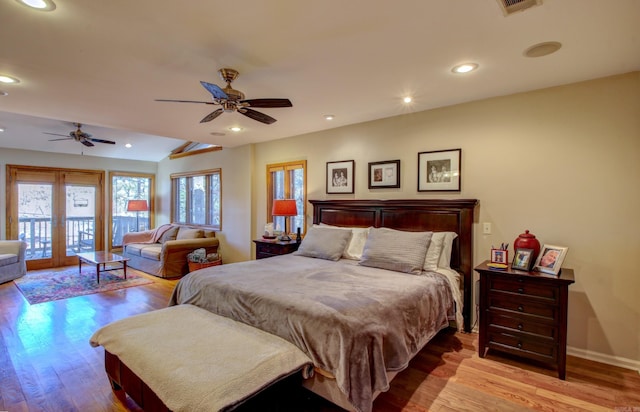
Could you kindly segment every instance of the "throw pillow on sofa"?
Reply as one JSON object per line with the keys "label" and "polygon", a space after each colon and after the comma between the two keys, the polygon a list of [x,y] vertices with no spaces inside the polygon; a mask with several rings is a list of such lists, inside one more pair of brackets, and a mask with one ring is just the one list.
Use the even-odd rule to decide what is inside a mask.
{"label": "throw pillow on sofa", "polygon": [[174,227],[170,229],[166,230],[159,240],[159,243],[163,244],[167,241],[172,240],[176,240],[177,235],[178,233],[179,227]]}
{"label": "throw pillow on sofa", "polygon": [[190,228],[180,227],[175,240],[194,239],[200,238],[204,237],[204,233],[202,229],[194,229]]}

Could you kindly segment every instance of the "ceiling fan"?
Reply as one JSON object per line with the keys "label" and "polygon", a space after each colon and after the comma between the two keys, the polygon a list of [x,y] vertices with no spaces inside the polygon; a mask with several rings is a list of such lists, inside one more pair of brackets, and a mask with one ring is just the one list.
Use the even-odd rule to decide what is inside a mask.
{"label": "ceiling fan", "polygon": [[[78,129],[70,132],[69,133],[68,137],[56,139],[51,139],[48,141],[73,140],[79,142],[88,147],[94,146],[93,142],[111,144],[115,144],[115,142],[110,140],[101,139],[93,138],[91,134],[81,131],[82,124],[78,123],[73,123]],[[56,136],[67,136],[65,135],[55,133],[43,132],[45,134]]]}
{"label": "ceiling fan", "polygon": [[253,108],[269,108],[292,107],[290,99],[277,98],[245,99],[244,93],[231,87],[231,83],[238,77],[239,72],[233,69],[227,68],[219,69],[219,73],[223,81],[227,83],[226,87],[222,88],[216,85],[202,81],[200,82],[205,89],[211,93],[213,101],[170,100],[168,99],[156,99],[156,101],[167,102],[198,103],[222,106],[209,114],[202,119],[200,123],[208,122],[215,119],[224,112],[231,112],[235,111],[257,121],[267,124],[275,123],[277,119],[252,109]]}

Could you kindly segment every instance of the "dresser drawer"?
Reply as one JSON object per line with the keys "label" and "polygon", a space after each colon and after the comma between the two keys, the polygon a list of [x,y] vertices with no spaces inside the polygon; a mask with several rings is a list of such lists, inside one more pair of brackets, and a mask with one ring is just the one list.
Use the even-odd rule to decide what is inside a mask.
{"label": "dresser drawer", "polygon": [[491,326],[488,331],[488,347],[496,349],[543,362],[556,362],[558,353],[558,346],[555,342],[530,338],[523,334],[517,333],[509,333],[503,332]]}
{"label": "dresser drawer", "polygon": [[551,324],[535,322],[530,319],[526,316],[505,316],[491,311],[487,314],[488,318],[489,326],[494,329],[501,329],[507,332],[519,332],[553,340],[557,339],[558,328]]}
{"label": "dresser drawer", "polygon": [[533,297],[543,299],[551,303],[557,302],[559,298],[559,288],[545,283],[537,282],[527,282],[522,278],[511,278],[495,277],[490,279],[489,286],[492,291],[498,291]]}
{"label": "dresser drawer", "polygon": [[517,299],[510,295],[498,293],[492,293],[489,297],[489,309],[493,311],[503,311],[506,316],[511,312],[522,316],[526,316],[535,321],[535,320],[550,323],[554,323],[558,320],[559,309],[557,305],[545,305],[530,299],[521,298]]}

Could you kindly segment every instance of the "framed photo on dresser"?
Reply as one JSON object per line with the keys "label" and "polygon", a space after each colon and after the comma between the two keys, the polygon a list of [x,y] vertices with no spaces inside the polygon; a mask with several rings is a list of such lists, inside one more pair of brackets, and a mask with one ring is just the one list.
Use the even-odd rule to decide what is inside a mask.
{"label": "framed photo on dresser", "polygon": [[568,250],[568,247],[549,245],[544,245],[541,250],[541,252],[537,258],[535,265],[535,269],[538,271],[549,274],[558,275]]}
{"label": "framed photo on dresser", "polygon": [[512,269],[526,271],[530,271],[534,262],[533,255],[534,249],[518,248],[514,251],[514,257],[512,263]]}

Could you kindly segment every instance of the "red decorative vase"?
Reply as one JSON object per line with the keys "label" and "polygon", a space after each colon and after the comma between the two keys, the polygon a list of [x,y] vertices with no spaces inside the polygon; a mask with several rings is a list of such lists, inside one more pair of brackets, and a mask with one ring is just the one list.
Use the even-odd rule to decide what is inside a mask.
{"label": "red decorative vase", "polygon": [[540,243],[533,234],[529,233],[529,230],[526,230],[525,233],[519,235],[519,237],[515,240],[513,245],[514,251],[519,248],[533,249],[533,255],[531,258],[534,262],[540,251]]}

